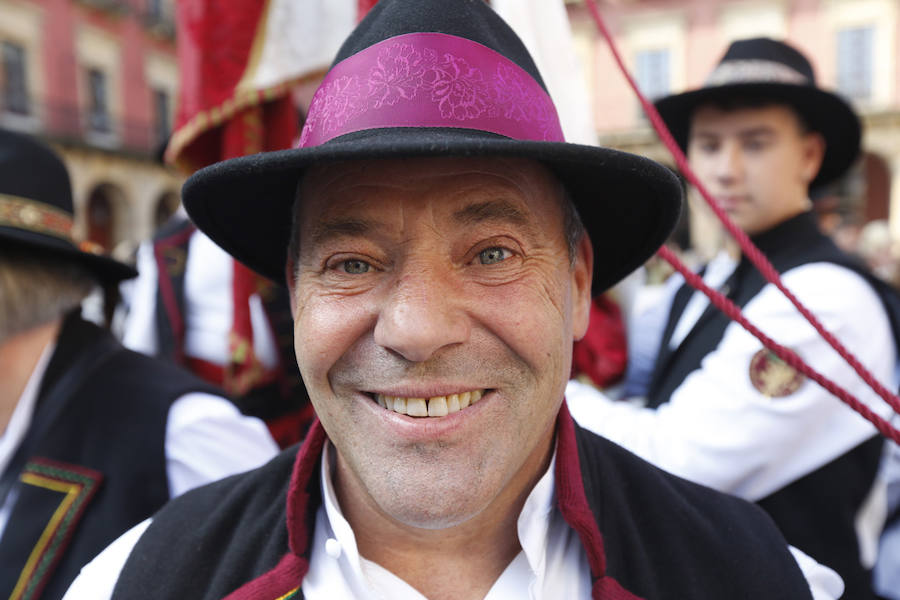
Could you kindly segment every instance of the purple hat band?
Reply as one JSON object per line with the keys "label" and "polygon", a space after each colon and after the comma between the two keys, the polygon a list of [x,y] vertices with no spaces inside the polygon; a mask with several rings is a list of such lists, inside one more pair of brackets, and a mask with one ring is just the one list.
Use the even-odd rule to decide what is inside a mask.
{"label": "purple hat band", "polygon": [[555,107],[550,97],[533,77],[515,63],[488,47],[464,38],[438,33],[411,33],[384,40],[340,62],[329,71],[313,98],[298,146],[302,148],[319,145],[344,134],[370,129],[404,127],[432,127],[463,128],[490,132],[520,140],[565,142]]}

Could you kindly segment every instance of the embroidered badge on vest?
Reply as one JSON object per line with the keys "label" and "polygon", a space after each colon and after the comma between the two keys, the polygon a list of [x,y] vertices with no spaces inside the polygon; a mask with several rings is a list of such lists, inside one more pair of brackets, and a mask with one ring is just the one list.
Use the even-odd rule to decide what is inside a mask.
{"label": "embroidered badge on vest", "polygon": [[804,375],[787,364],[768,349],[764,348],[756,353],[751,360],[749,368],[749,377],[754,388],[762,394],[771,398],[777,398],[789,396],[797,391],[806,379]]}
{"label": "embroidered badge on vest", "polygon": [[42,458],[35,458],[25,465],[20,478],[21,483],[61,494],[60,502],[30,553],[9,600],[29,600],[38,598],[70,540],[84,511],[103,478],[101,473],[87,468]]}

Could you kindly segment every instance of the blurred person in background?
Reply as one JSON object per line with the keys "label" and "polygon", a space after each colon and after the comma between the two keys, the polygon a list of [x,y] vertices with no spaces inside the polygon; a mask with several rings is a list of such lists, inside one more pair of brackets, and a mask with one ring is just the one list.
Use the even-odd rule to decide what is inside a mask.
{"label": "blurred person in background", "polygon": [[886,282],[896,287],[898,286],[898,272],[896,244],[892,237],[888,221],[880,219],[865,224],[861,229],[855,252],[861,257],[872,272]]}
{"label": "blurred person in background", "polygon": [[97,286],[111,286],[136,274],[132,268],[76,244],[72,240],[73,208],[68,172],[50,148],[24,135],[0,130],[0,482],[0,593],[10,598],[59,599],[84,564],[121,533],[152,514],[171,498],[195,486],[263,464],[278,450],[261,421],[245,417],[213,387],[172,365],[124,349],[108,332],[81,318],[80,302]]}
{"label": "blurred person in background", "polygon": [[[847,599],[875,598],[870,577],[884,523],[885,482],[878,472],[886,445],[873,426],[833,396],[778,359],[753,336],[709,304],[704,295],[683,284],[673,298],[644,404],[614,402],[573,381],[566,391],[574,417],[583,425],[625,446],[647,460],[688,479],[755,501],[772,516],[790,543],[835,570],[845,579]],[[691,167],[731,219],[755,242],[782,275],[785,285],[890,389],[896,390],[898,299],[893,292],[818,230],[808,190],[841,176],[859,155],[860,120],[844,100],[816,86],[811,63],[789,44],[759,38],[734,42],[702,88],[657,100],[658,110],[688,156]],[[742,307],[747,319],[887,418],[892,412],[812,328],[773,284],[769,285],[746,258],[723,252],[702,268],[704,281]]]}
{"label": "blurred person in background", "polygon": [[140,245],[137,255],[138,276],[129,292],[130,309],[125,322],[122,342],[127,348],[176,363],[225,391],[243,413],[264,420],[280,446],[285,447],[299,440],[314,415],[297,368],[292,341],[292,322],[286,288],[254,273],[238,263],[191,223],[183,209],[179,209],[154,237]]}

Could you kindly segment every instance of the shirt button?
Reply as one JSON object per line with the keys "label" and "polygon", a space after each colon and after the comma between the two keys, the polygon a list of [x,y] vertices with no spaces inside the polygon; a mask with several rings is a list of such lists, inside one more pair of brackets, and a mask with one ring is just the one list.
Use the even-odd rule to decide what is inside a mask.
{"label": "shirt button", "polygon": [[328,555],[332,558],[337,559],[340,557],[342,550],[340,542],[336,539],[332,538],[328,538],[325,543],[325,550]]}

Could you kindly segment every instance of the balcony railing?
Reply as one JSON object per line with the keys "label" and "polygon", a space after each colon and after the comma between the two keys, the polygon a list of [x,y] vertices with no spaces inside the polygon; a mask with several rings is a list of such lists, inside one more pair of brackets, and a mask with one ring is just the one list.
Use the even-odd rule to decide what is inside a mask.
{"label": "balcony railing", "polygon": [[175,37],[175,23],[170,4],[162,1],[146,0],[78,0],[79,3],[92,9],[119,16],[130,14],[136,16],[150,33],[171,39]]}
{"label": "balcony railing", "polygon": [[39,102],[33,98],[17,98],[16,106],[3,106],[4,92],[0,87],[0,126],[24,131],[58,140],[116,152],[121,152],[150,158],[165,140],[168,132],[162,132],[153,119],[144,120],[124,117],[107,112],[101,113],[73,104],[48,101]]}

